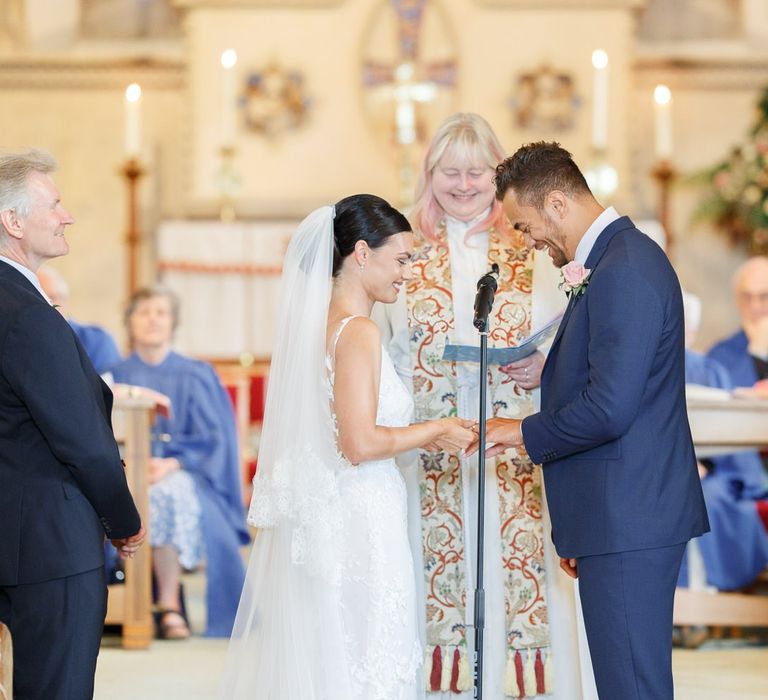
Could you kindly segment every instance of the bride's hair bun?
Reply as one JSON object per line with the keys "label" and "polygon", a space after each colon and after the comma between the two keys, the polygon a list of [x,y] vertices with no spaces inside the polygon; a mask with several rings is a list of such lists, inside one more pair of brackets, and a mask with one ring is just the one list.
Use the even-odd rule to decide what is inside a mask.
{"label": "bride's hair bun", "polygon": [[411,231],[411,227],[404,215],[382,198],[371,194],[357,194],[345,198],[336,203],[334,210],[334,232],[333,277],[337,276],[341,269],[344,259],[352,253],[357,242],[363,239],[371,249],[382,247],[390,236],[407,231]]}

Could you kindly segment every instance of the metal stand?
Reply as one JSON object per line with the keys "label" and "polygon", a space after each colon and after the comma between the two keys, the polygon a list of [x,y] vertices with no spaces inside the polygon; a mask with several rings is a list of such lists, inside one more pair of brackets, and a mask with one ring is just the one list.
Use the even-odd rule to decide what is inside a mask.
{"label": "metal stand", "polygon": [[479,417],[478,470],[477,532],[476,555],[476,581],[474,601],[474,623],[475,633],[474,656],[474,698],[482,700],[483,661],[485,614],[485,603],[483,583],[484,565],[484,520],[485,498],[485,467],[486,429],[487,373],[487,320],[486,327],[480,330],[481,349],[480,360],[480,396]]}
{"label": "metal stand", "polygon": [[493,304],[499,276],[499,266],[494,262],[491,270],[478,281],[474,309],[473,325],[480,334],[481,345],[480,366],[480,396],[478,442],[478,503],[477,526],[477,562],[474,610],[475,643],[474,648],[474,698],[482,700],[484,634],[485,618],[485,603],[483,583],[484,563],[485,458],[486,440],[487,365],[487,348],[488,320]]}

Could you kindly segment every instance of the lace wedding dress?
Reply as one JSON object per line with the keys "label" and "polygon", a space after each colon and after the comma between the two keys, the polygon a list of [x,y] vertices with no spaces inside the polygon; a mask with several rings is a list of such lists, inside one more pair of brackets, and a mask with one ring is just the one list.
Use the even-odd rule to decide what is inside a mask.
{"label": "lace wedding dress", "polygon": [[[324,206],[307,215],[293,235],[284,260],[276,340],[271,364],[264,423],[248,520],[257,530],[219,691],[220,700],[415,700],[422,695],[413,562],[407,532],[405,483],[392,458],[353,466],[338,452],[336,420],[332,414],[336,342],[351,319],[343,320],[330,343],[326,340],[334,250],[334,207]],[[397,376],[390,357],[383,350],[377,424],[393,427],[409,424],[413,409],[410,394]]]}
{"label": "lace wedding dress", "polygon": [[[416,612],[415,577],[407,530],[407,509],[405,484],[394,458],[341,467],[338,483],[341,499],[345,504],[343,532],[346,546],[343,557],[341,603],[343,627],[346,638],[350,678],[354,696],[360,700],[412,700],[419,696],[422,678],[418,672],[421,658]],[[382,348],[381,372],[376,424],[399,428],[410,424],[413,413],[412,397],[400,379],[386,350]],[[353,316],[342,321],[335,335],[328,358],[328,392],[332,402],[335,371],[335,347],[342,332]]]}

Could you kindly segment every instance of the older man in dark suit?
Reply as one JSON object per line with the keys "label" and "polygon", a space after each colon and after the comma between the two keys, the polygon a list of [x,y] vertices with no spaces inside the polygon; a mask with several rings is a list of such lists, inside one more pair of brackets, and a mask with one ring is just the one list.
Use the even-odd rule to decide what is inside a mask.
{"label": "older man in dark suit", "polygon": [[48,154],[32,151],[0,157],[0,619],[11,631],[14,644],[14,697],[18,700],[81,700],[92,697],[96,661],[106,607],[106,586],[103,565],[103,543],[106,534],[124,556],[131,556],[144,538],[141,521],[130,494],[110,423],[112,394],[99,377],[69,325],[44,296],[34,271],[45,261],[69,252],[64,229],[74,221],[64,207],[50,174],[56,165]]}
{"label": "older man in dark suit", "polygon": [[674,589],[686,542],[709,529],[687,417],[685,398],[683,306],[678,280],[662,249],[612,208],[604,209],[595,199],[569,153],[553,142],[525,145],[497,168],[497,194],[510,221],[538,249],[547,250],[554,264],[563,270],[562,289],[569,294],[569,303],[542,371],[542,410],[522,420],[494,419],[487,426],[491,451],[523,445],[534,462],[542,463],[554,542],[565,572],[577,577],[598,694],[605,700],[672,700],[671,641]]}

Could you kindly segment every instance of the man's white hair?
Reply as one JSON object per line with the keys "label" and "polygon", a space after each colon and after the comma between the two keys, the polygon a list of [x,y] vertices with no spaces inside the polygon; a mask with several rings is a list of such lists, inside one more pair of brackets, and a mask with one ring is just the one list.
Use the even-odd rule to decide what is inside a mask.
{"label": "man's white hair", "polygon": [[29,215],[31,205],[29,197],[28,184],[30,175],[35,172],[50,173],[57,169],[57,161],[46,151],[34,149],[19,153],[8,153],[0,155],[0,211],[13,209],[19,217],[23,218]]}

